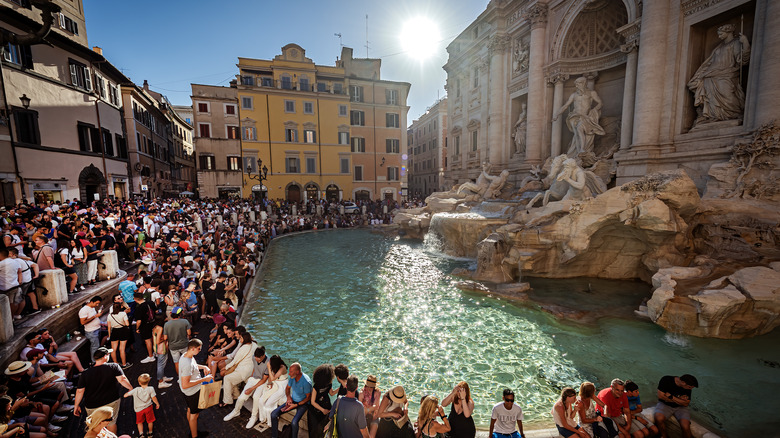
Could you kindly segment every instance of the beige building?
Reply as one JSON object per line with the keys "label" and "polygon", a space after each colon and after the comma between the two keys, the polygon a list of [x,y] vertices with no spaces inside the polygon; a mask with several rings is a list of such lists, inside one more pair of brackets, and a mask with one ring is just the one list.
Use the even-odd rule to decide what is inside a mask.
{"label": "beige building", "polygon": [[[531,166],[542,164],[548,157],[567,152],[572,145],[582,144],[597,158],[614,164],[618,184],[658,170],[684,168],[703,191],[711,164],[727,162],[734,144],[777,116],[776,103],[780,97],[776,79],[780,72],[780,2],[769,0],[727,0],[707,2],[696,0],[549,0],[492,0],[482,14],[448,45],[447,80],[450,146],[446,180],[452,184],[476,178],[482,162],[490,161],[494,172],[508,168],[515,183],[528,174]],[[594,101],[578,110],[579,95],[595,92],[602,104]],[[575,80],[583,77],[583,92],[575,90]],[[568,108],[563,107],[571,96],[576,97]]]}
{"label": "beige building", "polygon": [[193,127],[195,132],[194,143],[197,159],[197,192],[201,198],[221,198],[233,196],[240,196],[242,184],[240,127],[236,83],[231,81],[231,87],[226,87],[192,84]]}
{"label": "beige building", "polygon": [[[46,39],[48,44],[20,45],[8,43],[2,50],[0,109],[0,151],[5,159],[0,164],[0,181],[2,185],[2,204],[9,205],[24,199],[39,201],[63,201],[76,198],[86,202],[111,196],[126,198],[128,193],[127,145],[123,130],[119,86],[129,80],[103,57],[100,48],[90,49],[87,45],[83,9],[80,1],[75,2],[58,0],[54,2],[62,11],[54,15],[54,24]],[[43,23],[40,10],[26,6],[29,2],[0,0],[0,27],[20,36],[39,30]]]}
{"label": "beige building", "polygon": [[449,189],[444,183],[444,170],[447,165],[447,99],[443,98],[435,103],[418,119],[413,122],[409,128],[411,135],[409,142],[408,157],[408,173],[409,197],[424,198],[436,191],[445,191]]}
{"label": "beige building", "polygon": [[174,121],[174,136],[175,160],[174,177],[180,181],[180,186],[182,191],[188,191],[194,193],[197,187],[197,172],[196,159],[194,145],[194,131],[192,125],[193,111],[191,106],[177,105],[172,105],[174,115],[176,115]]}

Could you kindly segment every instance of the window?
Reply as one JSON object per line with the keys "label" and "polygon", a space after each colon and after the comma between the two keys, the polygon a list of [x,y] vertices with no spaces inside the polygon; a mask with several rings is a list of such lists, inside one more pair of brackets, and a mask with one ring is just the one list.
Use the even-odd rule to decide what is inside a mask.
{"label": "window", "polygon": [[231,171],[239,171],[241,170],[240,165],[240,157],[236,156],[228,156],[227,159],[227,169]]}
{"label": "window", "polygon": [[289,173],[300,173],[299,168],[299,158],[295,157],[287,157],[285,161],[286,167],[286,172]]}
{"label": "window", "polygon": [[477,67],[476,66],[473,70],[473,88],[477,88],[479,85],[479,68]]}
{"label": "window", "polygon": [[14,108],[13,116],[15,121],[16,127],[17,138],[19,142],[31,144],[41,144],[38,120],[38,115],[37,111],[26,110]]}
{"label": "window", "polygon": [[390,181],[395,181],[399,179],[398,167],[392,167],[392,166],[387,168],[387,180]]}
{"label": "window", "polygon": [[365,138],[359,137],[352,137],[351,150],[351,152],[356,153],[360,153],[365,152]]}
{"label": "window", "polygon": [[320,92],[327,92],[327,83],[325,82],[317,82],[317,91]]}
{"label": "window", "polygon": [[347,110],[347,105],[343,105],[343,104],[338,106],[338,115],[341,117],[345,117],[348,115]]}
{"label": "window", "polygon": [[111,134],[106,128],[102,130],[103,139],[103,143],[105,150],[105,154],[108,156],[114,156],[113,138]]}
{"label": "window", "polygon": [[461,154],[460,153],[460,136],[456,136],[455,139],[455,155]]}
{"label": "window", "polygon": [[198,158],[200,158],[200,169],[203,170],[215,170],[215,157],[210,155],[202,155]]}
{"label": "window", "polygon": [[118,134],[115,134],[115,142],[117,146],[117,153],[119,158],[128,158],[128,155],[126,139]]}
{"label": "window", "polygon": [[247,86],[254,86],[255,84],[255,78],[252,76],[241,76],[241,84]]}
{"label": "window", "polygon": [[362,181],[363,179],[363,166],[361,165],[357,165],[359,166],[354,166],[354,181]]}
{"label": "window", "polygon": [[291,100],[285,100],[284,103],[285,112],[288,113],[295,113],[295,101]]}
{"label": "window", "polygon": [[299,90],[302,91],[311,91],[308,78],[302,78],[304,77],[300,78],[299,86]]}
{"label": "window", "polygon": [[349,173],[350,163],[348,158],[341,158],[340,161],[340,173],[344,174],[348,174]]}
{"label": "window", "polygon": [[245,140],[256,141],[257,139],[257,132],[255,127],[243,127],[242,130],[242,139]]}
{"label": "window", "polygon": [[289,90],[293,89],[292,88],[292,81],[290,75],[286,75],[281,77],[281,81],[282,89]]}
{"label": "window", "polygon": [[303,133],[303,139],[304,143],[315,143],[316,141],[316,132],[313,130],[304,130]]}
{"label": "window", "polygon": [[386,139],[386,153],[399,153],[400,151],[400,141],[397,139]]}
{"label": "window", "polygon": [[249,109],[249,110],[253,109],[253,98],[251,97],[242,97],[241,100],[242,109]]}
{"label": "window", "polygon": [[229,139],[239,139],[239,127],[234,125],[228,125],[227,127],[226,125],[227,137]]}
{"label": "window", "polygon": [[395,113],[387,113],[386,116],[386,127],[397,128],[399,127],[399,114]]}
{"label": "window", "polygon": [[335,94],[344,94],[343,91],[343,83],[339,82],[335,82],[334,84],[333,82],[333,90]]}
{"label": "window", "polygon": [[423,143],[422,146],[422,151],[423,153],[426,152],[427,147],[427,143]]}
{"label": "window", "polygon": [[346,145],[350,143],[349,137],[349,133],[347,132],[339,132],[338,135],[338,144],[342,145]]}
{"label": "window", "polygon": [[472,151],[476,151],[477,150],[478,142],[478,130],[477,132],[476,130],[471,133],[471,141]]}
{"label": "window", "polygon": [[90,131],[95,127],[86,124],[78,123],[77,126],[77,130],[80,149],[81,151],[90,152],[91,150],[91,136]]}
{"label": "window", "polygon": [[351,116],[351,125],[360,126],[365,126],[365,113],[362,111],[358,111],[354,110],[350,112]]}
{"label": "window", "polygon": [[69,66],[70,70],[71,80],[71,84],[76,87],[80,88],[87,91],[91,91],[92,87],[91,85],[90,72],[89,68],[82,64],[72,60],[70,60]]}
{"label": "window", "polygon": [[363,102],[364,100],[363,86],[351,85],[350,88],[350,100],[353,102]]}
{"label": "window", "polygon": [[236,106],[231,104],[226,104],[225,107],[225,114],[230,115],[236,115]]}
{"label": "window", "polygon": [[202,103],[198,103],[198,112],[201,113],[209,113],[209,105],[210,104],[201,102]]}
{"label": "window", "polygon": [[460,97],[461,95],[461,83],[460,79],[456,79],[455,83],[456,91],[456,97]]}
{"label": "window", "polygon": [[119,99],[119,90],[117,86],[112,84],[109,84],[109,100],[112,104],[116,106],[120,106]]}
{"label": "window", "polygon": [[60,27],[75,35],[79,35],[78,28],[78,23],[64,15],[65,14],[60,13],[59,19],[60,23]]}
{"label": "window", "polygon": [[273,85],[273,79],[269,77],[263,77],[262,80],[262,86],[265,87],[272,87]]}
{"label": "window", "polygon": [[295,129],[285,129],[285,141],[288,142],[298,142],[298,131]]}
{"label": "window", "polygon": [[105,86],[105,81],[101,76],[96,74],[95,77],[95,89],[99,94],[101,98],[105,99],[106,95]]}
{"label": "window", "polygon": [[394,90],[388,89],[384,91],[386,91],[386,103],[389,105],[398,105],[398,90]]}
{"label": "window", "polygon": [[303,109],[304,114],[314,114],[314,106],[313,102],[304,102],[304,111]]}
{"label": "window", "polygon": [[142,150],[143,152],[148,154],[149,152],[149,143],[147,139],[146,135],[143,136]]}
{"label": "window", "polygon": [[136,133],[136,139],[137,149],[138,151],[142,151],[141,134],[137,132]]}
{"label": "window", "polygon": [[33,64],[31,47],[26,45],[18,45],[7,43],[3,52],[3,60],[19,65],[24,68],[29,69],[33,69]]}
{"label": "window", "polygon": [[316,158],[314,157],[306,157],[306,173],[316,173]]}
{"label": "window", "polygon": [[200,137],[205,138],[209,138],[211,137],[210,132],[210,124],[206,123],[200,123],[199,126]]}

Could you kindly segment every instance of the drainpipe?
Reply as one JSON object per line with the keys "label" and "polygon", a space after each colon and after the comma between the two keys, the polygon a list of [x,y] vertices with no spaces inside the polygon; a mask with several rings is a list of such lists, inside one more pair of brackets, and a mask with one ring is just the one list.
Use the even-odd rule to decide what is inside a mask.
{"label": "drainpipe", "polygon": [[[376,134],[376,127],[377,123],[376,116],[376,104],[375,87],[375,83],[376,82],[372,81],[372,97],[373,101],[372,103],[373,125],[374,164],[374,171],[375,175],[374,179],[375,191],[375,196],[380,195],[378,192],[378,180],[377,157],[377,147],[378,149]],[[381,196],[377,199],[382,199]]]}

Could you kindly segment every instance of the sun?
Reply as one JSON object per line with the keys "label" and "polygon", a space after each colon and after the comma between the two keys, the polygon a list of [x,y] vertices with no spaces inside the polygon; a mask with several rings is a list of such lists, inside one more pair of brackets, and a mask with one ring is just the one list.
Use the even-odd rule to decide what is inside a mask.
{"label": "sun", "polygon": [[437,24],[428,18],[422,17],[415,17],[404,23],[400,36],[401,43],[403,51],[409,56],[415,59],[424,60],[432,56],[437,52],[441,38]]}

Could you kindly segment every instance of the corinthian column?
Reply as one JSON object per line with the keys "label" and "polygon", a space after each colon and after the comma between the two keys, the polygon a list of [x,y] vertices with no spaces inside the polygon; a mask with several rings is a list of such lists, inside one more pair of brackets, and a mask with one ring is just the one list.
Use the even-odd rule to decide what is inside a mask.
{"label": "corinthian column", "polygon": [[505,75],[510,42],[509,37],[502,34],[497,34],[490,39],[489,48],[489,97],[490,101],[488,135],[488,161],[493,164],[501,164],[505,162],[504,156],[508,156],[507,146],[508,148],[507,134],[505,106],[506,79]]}
{"label": "corinthian column", "polygon": [[[552,113],[551,117],[553,117],[558,109],[562,106],[564,97],[563,92],[564,84],[570,75],[558,72],[557,72],[551,74],[548,78],[548,83],[554,85],[553,104]],[[555,157],[561,154],[561,144],[563,117],[559,117],[558,119],[552,122],[551,143],[551,157]]]}
{"label": "corinthian column", "polygon": [[637,67],[637,74],[643,78],[636,83],[636,88],[633,129],[632,144],[637,145],[657,145],[659,141],[661,117],[663,113],[664,75],[663,67],[666,63],[666,57],[668,26],[669,2],[661,1],[645,1],[643,5],[643,10],[640,35],[641,44]]}
{"label": "corinthian column", "polygon": [[634,119],[634,114],[636,91],[637,65],[640,25],[640,21],[637,20],[616,30],[625,38],[626,43],[621,46],[621,51],[627,54],[622,111],[621,128],[620,149],[628,149],[632,142]]}
{"label": "corinthian column", "polygon": [[529,59],[527,131],[526,138],[526,163],[540,163],[542,159],[542,147],[543,133],[546,125],[545,121],[544,104],[545,88],[543,66],[545,59],[545,46],[547,15],[548,9],[546,4],[536,3],[528,8],[523,17],[531,24]]}

